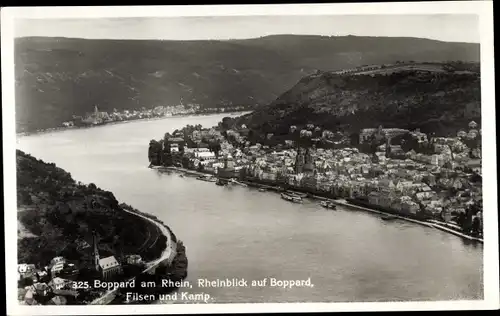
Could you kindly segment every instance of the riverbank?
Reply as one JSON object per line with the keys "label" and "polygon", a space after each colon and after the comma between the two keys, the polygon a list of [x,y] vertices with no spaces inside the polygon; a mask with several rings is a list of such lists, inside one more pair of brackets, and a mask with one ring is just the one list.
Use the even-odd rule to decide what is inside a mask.
{"label": "riverbank", "polygon": [[[335,204],[350,208],[369,212],[381,215],[391,215],[398,219],[424,226],[437,229],[454,235],[471,241],[475,241],[480,243],[484,243],[483,239],[467,235],[456,230],[446,227],[446,223],[440,223],[436,221],[426,221],[414,219],[369,208],[356,205],[341,199],[334,199],[313,194],[309,192],[298,190],[295,188],[285,190],[288,192],[302,195],[307,194],[307,198],[318,200],[334,202]],[[260,183],[254,180],[251,181],[239,180],[239,182],[251,187],[262,188],[271,191],[279,192],[284,190],[280,187],[275,185]],[[203,176],[207,174],[215,175],[214,173],[202,172],[191,170],[184,168],[171,166],[173,167],[158,167],[154,169],[163,170],[171,170],[193,175],[196,176]]]}
{"label": "riverbank", "polygon": [[[20,295],[20,301],[33,305],[46,305],[56,295],[66,298],[68,304],[106,304],[113,300],[113,291],[102,291],[95,289],[78,293],[79,297],[72,291],[43,294],[36,294],[36,299],[31,299],[29,295],[38,287],[51,287],[56,277],[81,282],[89,282],[100,277],[91,263],[93,258],[92,237],[95,232],[98,237],[98,247],[101,258],[112,256],[116,258],[130,254],[139,255],[146,264],[145,268],[125,264],[123,258],[118,262],[124,268],[122,278],[136,277],[142,273],[147,272],[164,263],[171,264],[177,253],[176,238],[170,228],[152,215],[143,213],[125,204],[120,204],[111,192],[100,189],[94,184],[85,185],[75,181],[69,173],[52,163],[47,163],[17,149],[17,179],[18,225],[23,228],[23,235],[18,231],[18,264],[26,264],[32,266],[32,275],[21,276],[18,285],[19,290],[27,293]],[[73,268],[58,275],[54,273],[36,278],[32,277],[52,266],[55,257],[63,258]],[[27,288],[33,284],[33,289]]]}
{"label": "riverbank", "polygon": [[[164,224],[154,220],[146,216],[137,213],[133,211],[127,210],[123,207],[123,211],[134,215],[142,219],[150,222],[157,226],[165,237],[167,238],[167,242],[165,248],[162,252],[159,258],[148,262],[146,262],[146,268],[140,273],[148,273],[158,265],[165,261],[171,262],[175,256],[177,251],[177,244],[173,241],[173,237],[168,228]],[[120,289],[116,288],[106,292],[100,297],[91,302],[90,305],[106,305],[111,303],[115,298]],[[135,276],[125,281],[128,282],[134,280],[138,277]]]}
{"label": "riverbank", "polygon": [[330,200],[338,205],[340,205],[356,209],[370,212],[375,213],[382,215],[389,215],[401,220],[403,220],[417,224],[438,229],[449,233],[469,240],[478,242],[483,243],[483,239],[470,236],[436,223],[428,221],[422,221],[384,212],[368,208],[349,203],[347,201],[337,200]]}
{"label": "riverbank", "polygon": [[16,137],[22,137],[36,135],[40,135],[55,132],[59,132],[69,130],[74,130],[87,129],[101,127],[134,122],[154,121],[172,118],[183,118],[205,116],[225,114],[228,116],[242,115],[247,114],[253,111],[243,111],[241,112],[233,112],[221,113],[215,112],[211,113],[185,114],[168,116],[149,118],[145,118],[129,120],[117,121],[109,122],[101,124],[94,125],[74,126],[66,127],[62,126],[29,132],[24,132],[16,133]]}

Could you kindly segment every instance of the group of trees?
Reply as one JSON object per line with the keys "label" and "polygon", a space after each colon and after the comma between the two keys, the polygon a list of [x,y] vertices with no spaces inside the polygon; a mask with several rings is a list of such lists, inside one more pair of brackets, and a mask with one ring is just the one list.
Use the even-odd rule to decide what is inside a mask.
{"label": "group of trees", "polygon": [[[136,216],[122,211],[117,201],[111,192],[103,191],[93,184],[85,185],[75,182],[68,173],[52,164],[47,164],[30,156],[18,151],[17,160],[18,195],[23,196],[29,195],[34,198],[19,200],[19,207],[23,209],[18,214],[18,219],[25,228],[36,237],[26,236],[18,240],[18,254],[19,262],[35,263],[40,266],[47,265],[54,256],[62,255],[70,259],[87,262],[91,252],[77,249],[77,240],[86,240],[90,245],[92,241],[91,233],[94,229],[100,238],[100,247],[104,254],[131,253],[135,253],[147,238],[149,222],[138,221]],[[52,180],[38,186],[39,180],[47,178]],[[135,227],[132,233],[124,227]],[[145,249],[141,255],[146,255],[147,250]],[[158,255],[160,249],[154,249]],[[51,194],[52,190],[58,194]]]}
{"label": "group of trees", "polygon": [[478,236],[482,234],[481,226],[481,219],[477,216],[482,210],[482,202],[478,202],[466,208],[465,212],[463,212],[452,214],[456,223],[461,227],[464,233],[473,235]]}
{"label": "group of trees", "polygon": [[354,132],[361,129],[381,125],[410,129],[421,128],[423,132],[443,136],[456,133],[456,130],[465,125],[471,120],[480,119],[480,81],[477,74],[452,74],[429,72],[406,71],[383,75],[335,76],[328,73],[322,74],[318,77],[304,79],[267,107],[258,108],[244,120],[239,121],[263,133],[283,134],[284,128],[292,125],[299,126],[307,122],[323,128],[333,130],[341,128],[349,132]]}
{"label": "group of trees", "polygon": [[151,140],[149,145],[148,154],[148,159],[150,163],[150,166],[157,166],[161,165],[162,161],[162,144],[159,142],[155,140]]}

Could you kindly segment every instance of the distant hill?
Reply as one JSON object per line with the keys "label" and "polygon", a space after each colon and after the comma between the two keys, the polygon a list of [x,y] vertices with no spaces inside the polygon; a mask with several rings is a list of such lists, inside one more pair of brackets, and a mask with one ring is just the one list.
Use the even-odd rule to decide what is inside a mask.
{"label": "distant hill", "polygon": [[237,124],[243,124],[262,135],[270,132],[280,136],[289,133],[289,126],[296,125],[299,129],[309,123],[333,131],[359,132],[362,128],[371,128],[380,126],[412,129],[419,128],[424,132],[439,135],[455,134],[459,128],[465,128],[471,120],[481,122],[480,77],[478,64],[451,63],[407,64],[355,70],[347,74],[331,72],[322,72],[304,77],[293,87],[267,106],[263,106],[251,113],[237,119]]}
{"label": "distant hill", "polygon": [[204,107],[221,107],[225,105],[267,104],[297,83],[300,78],[312,74],[318,69],[329,71],[369,64],[392,63],[399,61],[447,61],[452,60],[479,61],[479,44],[452,43],[416,38],[388,38],[347,36],[335,37],[288,35],[277,35],[254,39],[217,41],[100,40],[34,37],[15,39],[16,104],[16,124],[18,133],[59,126],[61,122],[72,118],[73,114],[80,115],[92,110],[94,105],[105,111],[145,107],[149,108],[159,105],[177,105],[182,96],[184,103],[197,103]]}

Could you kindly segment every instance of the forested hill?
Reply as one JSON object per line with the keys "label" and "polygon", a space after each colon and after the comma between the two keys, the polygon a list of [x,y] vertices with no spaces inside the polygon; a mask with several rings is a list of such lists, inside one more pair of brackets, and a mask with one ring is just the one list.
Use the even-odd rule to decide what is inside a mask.
{"label": "forested hill", "polygon": [[348,36],[334,37],[290,35],[275,35],[256,39],[215,41],[98,40],[33,37],[15,39],[16,104],[16,119],[18,132],[29,131],[60,126],[61,122],[90,111],[98,104],[100,110],[149,108],[160,105],[177,105],[182,97],[185,103],[195,103],[205,107],[222,107],[227,104],[240,105],[267,104],[297,83],[300,78],[312,74],[318,69],[326,71],[348,68],[368,64],[393,63],[397,61],[446,61],[450,60],[479,61],[479,44],[452,43],[416,38],[389,38]]}
{"label": "forested hill", "polygon": [[45,163],[17,149],[17,192],[18,214],[18,262],[34,264],[39,268],[47,265],[54,256],[62,256],[82,267],[91,262],[92,230],[96,231],[99,238],[99,249],[101,256],[116,255],[119,259],[121,255],[139,254],[146,260],[157,259],[166,245],[166,239],[154,224],[122,209],[134,210],[127,205],[119,204],[112,193],[100,189],[93,184],[86,185],[76,182],[69,173],[51,163]]}
{"label": "forested hill", "polygon": [[422,132],[444,135],[454,134],[472,120],[481,122],[481,102],[479,64],[451,63],[441,64],[432,64],[401,64],[389,67],[360,70],[345,74],[330,72],[322,72],[304,77],[291,89],[287,91],[267,106],[261,107],[252,113],[237,119],[237,124],[244,124],[263,135],[270,132],[280,136],[289,133],[290,126],[304,127],[308,123],[334,131],[358,132],[363,128],[373,128],[378,126],[413,129],[420,128]]}

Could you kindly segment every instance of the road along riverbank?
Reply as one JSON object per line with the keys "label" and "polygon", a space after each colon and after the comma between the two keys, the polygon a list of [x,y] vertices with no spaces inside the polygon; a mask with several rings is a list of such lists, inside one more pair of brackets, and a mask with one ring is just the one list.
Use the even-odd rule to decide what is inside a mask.
{"label": "road along riverbank", "polygon": [[[308,193],[307,197],[311,199],[326,201],[330,201],[334,203],[348,208],[360,210],[378,214],[381,215],[390,215],[398,219],[433,228],[443,231],[468,240],[484,243],[482,238],[473,237],[462,233],[458,231],[445,226],[447,223],[440,223],[436,221],[424,221],[388,213],[373,209],[352,204],[342,199],[334,199],[323,197]],[[266,189],[266,190],[279,192],[283,190],[283,189],[276,185],[276,186],[256,182],[255,180],[249,181],[240,180],[237,182],[253,187]],[[204,176],[208,174],[214,174],[212,173],[205,173],[187,169],[186,168],[170,166],[172,167],[156,167],[153,169],[164,170],[171,170],[194,176]],[[297,194],[303,195],[305,193],[292,189],[287,189],[286,191]]]}
{"label": "road along riverbank", "polygon": [[[173,241],[173,237],[169,230],[165,225],[148,217],[129,210],[123,209],[123,211],[127,212],[145,220],[149,221],[158,227],[162,233],[167,239],[166,246],[158,259],[155,259],[146,263],[146,269],[141,273],[148,273],[162,262],[166,262],[169,264],[171,263],[177,252],[177,243]],[[100,297],[91,302],[91,305],[105,305],[111,303],[116,297],[116,295],[120,289],[119,288],[115,288],[110,290],[105,293]],[[129,282],[137,278],[133,277],[125,281]]]}
{"label": "road along riverbank", "polygon": [[467,235],[446,227],[442,224],[437,224],[436,222],[424,221],[417,220],[405,217],[387,213],[372,209],[352,204],[346,201],[338,200],[330,200],[339,205],[356,209],[366,211],[383,215],[390,215],[396,218],[407,221],[417,224],[438,229],[452,234],[469,240],[478,242],[483,243],[483,239],[470,236]]}

